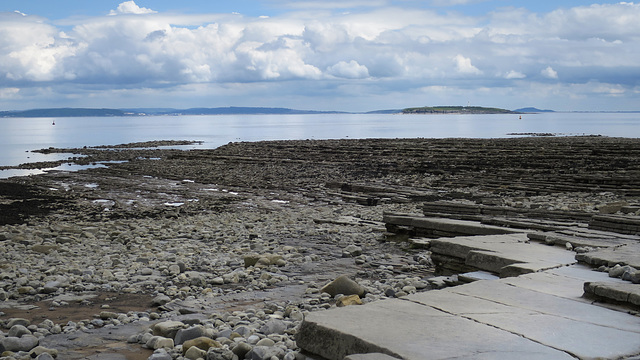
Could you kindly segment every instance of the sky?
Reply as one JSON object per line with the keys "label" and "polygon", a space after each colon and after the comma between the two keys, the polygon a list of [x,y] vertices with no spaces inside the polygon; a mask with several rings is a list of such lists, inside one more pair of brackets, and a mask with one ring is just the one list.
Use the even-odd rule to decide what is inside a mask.
{"label": "sky", "polygon": [[621,111],[640,110],[640,3],[607,1],[538,0],[534,1],[480,0],[302,0],[245,0],[223,1],[199,0],[115,0],[0,0],[0,110],[63,107],[116,108],[177,108],[243,106],[280,107],[309,110],[365,111],[439,105],[468,105],[516,109],[529,106],[560,111]]}

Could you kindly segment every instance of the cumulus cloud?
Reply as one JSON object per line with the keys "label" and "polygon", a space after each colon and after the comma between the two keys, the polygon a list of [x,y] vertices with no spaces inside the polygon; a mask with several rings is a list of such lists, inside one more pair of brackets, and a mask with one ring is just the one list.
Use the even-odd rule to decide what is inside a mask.
{"label": "cumulus cloud", "polygon": [[351,79],[360,79],[368,77],[369,73],[367,67],[359,64],[356,60],[352,60],[349,62],[341,61],[327,69],[329,74],[333,75],[333,76]]}
{"label": "cumulus cloud", "polygon": [[522,79],[526,78],[526,75],[520,72],[513,70],[512,70],[507,73],[503,76],[507,79]]}
{"label": "cumulus cloud", "polygon": [[483,72],[471,64],[471,59],[458,54],[453,59],[455,63],[457,71],[462,74],[469,74],[478,75]]}
{"label": "cumulus cloud", "polygon": [[557,79],[558,77],[558,73],[550,66],[547,67],[541,71],[542,76],[543,76],[550,79]]}
{"label": "cumulus cloud", "polygon": [[311,89],[310,83],[353,89],[365,82],[375,83],[379,94],[408,92],[418,88],[443,86],[446,92],[456,94],[457,89],[474,90],[548,83],[551,78],[568,90],[573,83],[593,87],[593,93],[601,93],[604,85],[620,96],[638,94],[640,73],[640,4],[626,3],[583,6],[544,13],[534,13],[522,8],[500,8],[483,17],[387,5],[387,2],[374,3],[358,1],[344,3],[351,13],[344,13],[345,6],[334,5],[314,11],[286,12],[266,18],[229,14],[163,14],[129,1],[120,4],[106,16],[63,21],[65,29],[40,17],[15,13],[0,13],[0,88],[10,89],[46,86],[56,91],[58,86],[71,93],[74,86],[110,89],[182,89],[191,84],[215,87],[252,83],[255,88],[270,92],[281,82],[303,89]]}
{"label": "cumulus cloud", "polygon": [[157,13],[157,12],[147,8],[142,7],[142,8],[137,5],[134,1],[127,1],[118,5],[117,9],[110,11],[109,15],[128,14],[148,14]]}

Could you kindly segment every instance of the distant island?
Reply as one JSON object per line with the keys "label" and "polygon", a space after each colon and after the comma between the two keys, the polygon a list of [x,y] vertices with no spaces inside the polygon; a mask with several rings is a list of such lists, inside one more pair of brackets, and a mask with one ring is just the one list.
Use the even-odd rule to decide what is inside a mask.
{"label": "distant island", "polygon": [[[303,110],[275,107],[227,107],[179,109],[169,108],[124,108],[120,109],[100,108],[53,108],[20,110],[0,111],[0,118],[37,118],[47,117],[51,118],[60,117],[113,117],[136,116],[170,116],[193,115],[283,115],[316,114],[512,114],[535,113],[545,113],[556,112],[552,110],[543,110],[533,107],[527,107],[514,110],[508,110],[499,108],[472,106],[427,106],[401,109],[387,109],[364,112],[325,111]],[[640,111],[568,111],[576,113],[582,112],[605,113],[639,113]]]}
{"label": "distant island", "polygon": [[524,108],[523,108],[515,110],[514,111],[522,113],[541,113],[556,112],[553,110],[544,110],[538,109],[534,107],[526,107]]}
{"label": "distant island", "polygon": [[434,107],[423,107],[407,108],[401,111],[404,114],[518,114],[519,112],[515,111],[497,108],[493,108],[473,106],[436,106]]}

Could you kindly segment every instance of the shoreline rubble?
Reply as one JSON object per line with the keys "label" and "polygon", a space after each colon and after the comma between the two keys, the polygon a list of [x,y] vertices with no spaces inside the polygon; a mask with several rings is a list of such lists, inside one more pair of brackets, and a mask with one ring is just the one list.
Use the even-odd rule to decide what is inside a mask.
{"label": "shoreline rubble", "polygon": [[[607,259],[607,250],[638,244],[636,227],[640,213],[640,140],[599,137],[535,138],[513,139],[391,139],[280,141],[230,144],[214,150],[132,149],[107,150],[75,149],[89,161],[128,160],[105,168],[8,179],[0,182],[0,209],[3,213],[0,237],[4,265],[0,266],[0,311],[22,316],[0,316],[2,347],[15,353],[6,359],[55,357],[75,359],[91,356],[87,352],[121,353],[142,347],[150,350],[130,359],[271,359],[300,360],[312,357],[296,345],[298,332],[308,314],[395,299],[463,283],[455,265],[443,273],[442,257],[434,256],[434,237],[457,235],[440,226],[434,231],[415,231],[412,223],[392,223],[392,214],[411,214],[433,220],[416,220],[420,224],[444,224],[460,231],[462,222],[478,222],[483,229],[502,229],[506,232],[535,233],[525,240],[561,245],[568,252],[587,249],[576,258],[611,274],[618,274],[622,283],[632,284],[640,266],[629,258]],[[343,275],[356,281],[358,300],[339,292],[327,293],[323,287]],[[103,293],[148,297],[118,309],[112,308],[107,299],[93,296]],[[620,285],[607,293],[602,282],[593,282],[584,289],[600,302],[611,293],[619,294]],[[55,315],[61,309],[80,309],[85,318],[56,322]],[[612,248],[593,246],[603,237],[618,239]],[[29,308],[31,303],[50,303],[47,310]],[[160,324],[171,325],[173,330],[156,330]],[[184,346],[186,340],[199,340],[196,346]],[[627,294],[627,306],[639,305]],[[620,306],[620,294],[609,299]],[[31,311],[41,318],[26,320]],[[493,259],[488,271],[497,272]],[[467,264],[464,270],[478,269]]]}

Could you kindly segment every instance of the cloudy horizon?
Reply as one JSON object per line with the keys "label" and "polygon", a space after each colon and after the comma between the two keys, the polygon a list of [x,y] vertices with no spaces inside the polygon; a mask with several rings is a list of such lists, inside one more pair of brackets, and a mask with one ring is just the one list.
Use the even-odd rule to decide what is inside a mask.
{"label": "cloudy horizon", "polygon": [[186,1],[182,8],[162,1],[103,1],[101,9],[77,8],[81,2],[68,0],[68,6],[21,8],[20,2],[10,0],[0,8],[0,110],[60,107],[119,108],[166,107],[178,108],[242,106],[281,107],[310,110],[362,111],[436,105],[474,105],[514,109],[531,106],[556,110],[621,111],[640,110],[640,4],[605,2],[577,6],[575,1],[537,2],[529,6],[526,2],[469,0],[416,2],[410,0],[388,1],[241,1],[235,7],[230,4],[199,6],[199,1]]}

